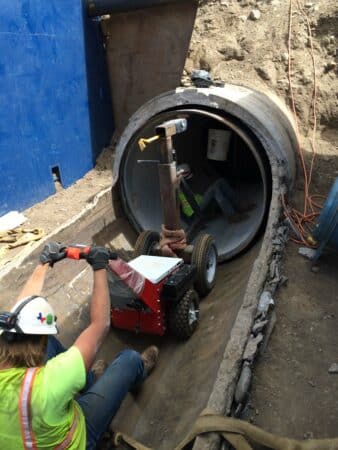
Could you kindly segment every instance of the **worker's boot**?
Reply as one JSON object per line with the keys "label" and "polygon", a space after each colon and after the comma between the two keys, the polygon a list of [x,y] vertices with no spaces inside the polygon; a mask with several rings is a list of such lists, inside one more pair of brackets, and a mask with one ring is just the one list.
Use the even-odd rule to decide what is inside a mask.
{"label": "worker's boot", "polygon": [[92,367],[91,370],[94,374],[97,382],[98,378],[99,379],[106,369],[108,365],[103,359],[95,361],[95,362]]}
{"label": "worker's boot", "polygon": [[147,376],[152,371],[156,364],[158,360],[159,354],[159,349],[155,346],[151,346],[144,350],[141,354],[141,358],[144,364],[144,369]]}

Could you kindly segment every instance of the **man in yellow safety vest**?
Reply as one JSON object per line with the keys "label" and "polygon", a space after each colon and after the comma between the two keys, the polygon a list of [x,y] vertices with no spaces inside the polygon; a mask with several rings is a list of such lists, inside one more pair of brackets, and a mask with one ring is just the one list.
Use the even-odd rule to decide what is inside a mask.
{"label": "man in yellow safety vest", "polygon": [[110,305],[106,269],[110,253],[104,248],[92,247],[86,258],[93,270],[94,282],[90,311],[90,323],[67,351],[54,336],[58,331],[54,312],[46,298],[40,296],[48,268],[58,261],[59,243],[49,243],[41,254],[40,263],[35,269],[20,294],[19,299],[10,312],[0,312],[0,448],[5,450],[47,450],[51,449],[94,450],[102,435],[106,430],[130,388],[141,383],[156,364],[158,357],[158,349],[152,345],[141,354],[132,350],[125,350],[109,365],[99,378],[91,369],[98,351],[110,327]]}
{"label": "man in yellow safety vest", "polygon": [[[195,214],[205,213],[213,204],[218,207],[226,222],[235,222],[243,220],[246,217],[243,213],[251,207],[242,206],[234,191],[224,177],[218,177],[213,180],[201,180],[201,176],[192,184],[193,175],[189,165],[185,163],[177,165],[177,174],[180,187],[178,193],[182,213],[187,219],[195,218]],[[195,193],[192,191],[203,189],[203,184],[205,188],[203,193]],[[193,190],[191,184],[195,185]]]}

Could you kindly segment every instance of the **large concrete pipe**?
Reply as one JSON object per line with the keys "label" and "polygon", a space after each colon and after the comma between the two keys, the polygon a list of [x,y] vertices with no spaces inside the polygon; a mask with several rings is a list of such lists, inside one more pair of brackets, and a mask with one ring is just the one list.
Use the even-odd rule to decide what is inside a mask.
{"label": "large concrete pipe", "polygon": [[[139,164],[139,160],[159,160],[159,146],[153,143],[142,154],[137,146],[138,138],[152,136],[157,125],[166,120],[182,117],[188,118],[188,131],[177,137],[174,142],[177,153],[177,163],[189,163],[195,178],[195,190],[202,194],[206,191],[205,181],[211,173],[210,184],[214,181],[214,174],[228,182],[237,196],[238,204],[247,205],[247,210],[237,221],[226,220],[217,208],[204,219],[204,230],[215,237],[221,261],[229,259],[246,249],[257,237],[264,226],[270,204],[273,189],[280,189],[282,185],[290,188],[294,181],[296,168],[295,161],[296,136],[292,120],[285,108],[269,95],[240,86],[227,85],[223,88],[197,89],[179,89],[156,97],[144,105],[132,116],[117,145],[113,174],[114,184],[118,181],[123,207],[128,219],[137,231],[145,229],[159,230],[162,223],[162,212],[156,163]],[[228,145],[226,158],[222,162],[211,160],[207,150],[210,139],[210,130],[224,130],[231,137]],[[182,224],[185,229],[189,226],[189,219],[182,214]],[[205,184],[199,188],[199,182],[202,178]]]}

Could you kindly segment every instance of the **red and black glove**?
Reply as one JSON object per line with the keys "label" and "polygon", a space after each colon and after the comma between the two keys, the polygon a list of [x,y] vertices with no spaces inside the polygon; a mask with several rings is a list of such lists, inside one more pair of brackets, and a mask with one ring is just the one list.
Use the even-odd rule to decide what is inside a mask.
{"label": "red and black glove", "polygon": [[54,241],[52,241],[47,244],[44,247],[39,259],[42,264],[49,264],[52,268],[54,264],[54,263],[59,261],[65,258],[66,256],[66,248],[64,245]]}

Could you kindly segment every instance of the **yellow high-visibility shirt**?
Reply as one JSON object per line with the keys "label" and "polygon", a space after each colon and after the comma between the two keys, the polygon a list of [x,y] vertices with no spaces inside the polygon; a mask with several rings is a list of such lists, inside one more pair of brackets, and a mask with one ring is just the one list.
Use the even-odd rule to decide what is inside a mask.
{"label": "yellow high-visibility shirt", "polygon": [[[84,415],[80,407],[74,399],[75,395],[86,385],[86,372],[82,355],[76,347],[71,347],[70,349],[49,360],[38,372],[35,378],[32,391],[31,404],[32,427],[39,450],[51,450],[61,443],[66,436],[72,424],[74,415],[74,407],[77,411],[78,421],[71,443],[67,448],[73,450],[84,450],[86,445],[86,432]],[[21,432],[19,409],[19,397],[21,384],[25,373],[25,368],[0,369],[0,448],[8,450],[24,450]]]}

